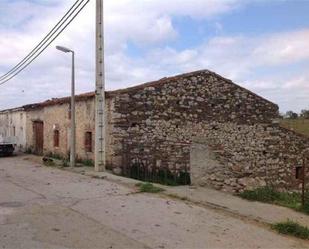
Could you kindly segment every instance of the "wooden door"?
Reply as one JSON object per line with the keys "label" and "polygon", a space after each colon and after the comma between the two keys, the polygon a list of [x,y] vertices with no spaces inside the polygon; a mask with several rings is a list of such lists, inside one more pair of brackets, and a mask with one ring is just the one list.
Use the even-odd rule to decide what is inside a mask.
{"label": "wooden door", "polygon": [[43,122],[39,121],[35,121],[33,124],[34,135],[34,139],[35,153],[41,155],[43,154],[44,136],[44,126]]}

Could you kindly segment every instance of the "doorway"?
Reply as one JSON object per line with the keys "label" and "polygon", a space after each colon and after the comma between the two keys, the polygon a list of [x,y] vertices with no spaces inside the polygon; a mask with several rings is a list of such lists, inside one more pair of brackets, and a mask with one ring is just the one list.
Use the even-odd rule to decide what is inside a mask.
{"label": "doorway", "polygon": [[44,123],[41,121],[36,121],[34,122],[33,122],[34,140],[34,145],[35,153],[39,155],[41,155],[43,154],[44,138]]}

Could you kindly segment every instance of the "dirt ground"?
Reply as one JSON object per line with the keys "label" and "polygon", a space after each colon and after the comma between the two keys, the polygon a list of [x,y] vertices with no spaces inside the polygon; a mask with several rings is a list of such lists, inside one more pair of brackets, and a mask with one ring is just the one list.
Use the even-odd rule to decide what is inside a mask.
{"label": "dirt ground", "polygon": [[44,166],[29,159],[29,155],[9,158],[0,158],[0,248],[93,248],[221,248],[309,248],[306,242],[289,237],[281,236],[264,226],[232,216],[222,212],[195,205],[184,201],[172,199],[159,195],[144,194],[136,193],[135,190],[106,180],[98,179]]}

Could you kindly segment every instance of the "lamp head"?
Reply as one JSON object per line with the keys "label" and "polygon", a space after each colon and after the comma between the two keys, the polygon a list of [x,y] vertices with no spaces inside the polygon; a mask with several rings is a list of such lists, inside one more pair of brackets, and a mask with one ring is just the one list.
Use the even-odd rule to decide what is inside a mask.
{"label": "lamp head", "polygon": [[61,51],[66,53],[73,52],[73,51],[65,47],[61,46],[56,46],[56,50],[57,49]]}

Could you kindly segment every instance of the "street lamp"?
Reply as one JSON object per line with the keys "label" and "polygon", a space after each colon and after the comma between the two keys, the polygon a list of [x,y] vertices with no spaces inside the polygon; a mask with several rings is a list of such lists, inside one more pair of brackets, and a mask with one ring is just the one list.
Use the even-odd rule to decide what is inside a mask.
{"label": "street lamp", "polygon": [[70,166],[73,167],[75,166],[76,150],[76,132],[75,113],[75,55],[74,51],[64,47],[60,46],[56,46],[56,49],[66,53],[72,53],[72,72],[71,91],[71,126],[70,153]]}

